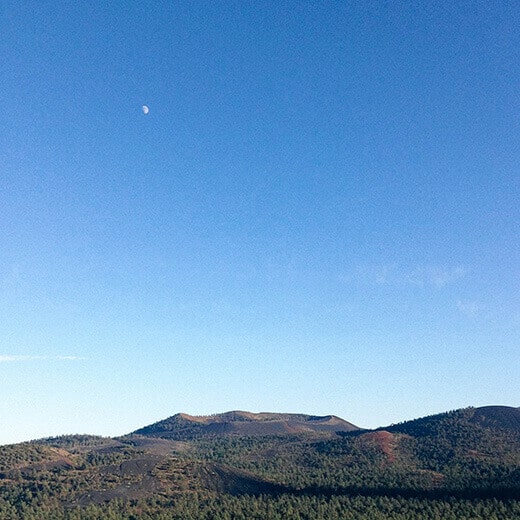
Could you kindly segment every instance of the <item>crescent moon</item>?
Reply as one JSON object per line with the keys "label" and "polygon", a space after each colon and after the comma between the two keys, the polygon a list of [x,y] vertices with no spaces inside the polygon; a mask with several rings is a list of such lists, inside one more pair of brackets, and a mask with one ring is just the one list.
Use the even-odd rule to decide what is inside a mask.
{"label": "crescent moon", "polygon": [[149,107],[147,105],[143,105],[142,107],[142,111],[145,115],[149,113]]}

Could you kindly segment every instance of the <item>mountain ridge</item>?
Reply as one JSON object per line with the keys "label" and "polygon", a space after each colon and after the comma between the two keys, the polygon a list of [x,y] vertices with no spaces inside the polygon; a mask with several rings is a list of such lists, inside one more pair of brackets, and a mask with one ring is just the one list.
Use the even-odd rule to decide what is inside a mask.
{"label": "mountain ridge", "polygon": [[230,411],[224,413],[202,416],[194,416],[184,413],[179,413],[157,422],[134,431],[132,434],[180,440],[192,439],[198,437],[221,435],[250,435],[254,436],[308,433],[329,433],[357,431],[361,428],[334,415],[319,416],[293,413],[282,413],[264,412],[256,413],[244,411]]}

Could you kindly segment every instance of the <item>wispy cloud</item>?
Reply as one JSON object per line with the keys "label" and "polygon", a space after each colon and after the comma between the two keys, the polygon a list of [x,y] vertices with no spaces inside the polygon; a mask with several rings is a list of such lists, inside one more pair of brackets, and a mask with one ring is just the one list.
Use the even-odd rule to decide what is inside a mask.
{"label": "wispy cloud", "polygon": [[31,361],[44,360],[59,360],[69,361],[82,360],[86,358],[75,356],[49,356],[27,355],[0,355],[0,363],[15,362]]}
{"label": "wispy cloud", "polygon": [[347,273],[345,273],[340,276],[341,280],[348,283],[359,283],[373,285],[386,285],[391,283],[396,277],[395,275],[397,268],[395,264],[391,264],[387,265],[368,265],[358,266]]}
{"label": "wispy cloud", "polygon": [[467,269],[461,266],[417,266],[413,269],[400,267],[396,264],[382,264],[378,265],[358,266],[348,273],[344,274],[340,277],[342,281],[349,283],[359,283],[369,285],[392,286],[409,286],[442,288],[455,282],[464,277],[467,273]]}
{"label": "wispy cloud", "polygon": [[457,300],[457,309],[463,314],[469,317],[475,317],[481,309],[481,306],[476,301],[466,300]]}
{"label": "wispy cloud", "polygon": [[414,285],[425,286],[434,286],[440,288],[444,287],[462,278],[466,275],[467,270],[459,265],[455,267],[419,267],[409,273],[408,278],[409,282]]}

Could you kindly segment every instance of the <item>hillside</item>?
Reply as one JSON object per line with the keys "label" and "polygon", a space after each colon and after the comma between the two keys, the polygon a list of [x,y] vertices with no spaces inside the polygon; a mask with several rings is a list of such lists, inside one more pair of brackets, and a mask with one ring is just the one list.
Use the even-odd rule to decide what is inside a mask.
{"label": "hillside", "polygon": [[162,519],[273,518],[368,518],[372,519],[439,518],[520,518],[520,446],[519,409],[507,407],[465,408],[370,431],[362,430],[335,416],[315,417],[309,415],[236,412],[200,417],[178,414],[120,438],[107,438],[84,435],[65,436],[0,447],[0,520],[32,519]]}
{"label": "hillside", "polygon": [[335,416],[312,416],[301,414],[254,413],[239,411],[234,411],[225,413],[208,416],[192,416],[181,413],[135,431],[134,434],[178,440],[190,440],[204,437],[233,435],[242,436],[258,436],[296,434],[324,432],[332,433],[341,432],[349,432],[359,430],[357,426]]}
{"label": "hillside", "polygon": [[474,408],[474,413],[470,420],[472,422],[493,428],[506,429],[520,431],[520,408],[516,408],[503,406],[487,406],[475,409]]}

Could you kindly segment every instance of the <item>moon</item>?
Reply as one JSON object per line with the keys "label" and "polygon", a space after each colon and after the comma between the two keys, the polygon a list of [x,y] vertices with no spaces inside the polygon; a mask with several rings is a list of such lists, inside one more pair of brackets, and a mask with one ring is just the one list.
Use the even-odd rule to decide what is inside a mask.
{"label": "moon", "polygon": [[147,105],[143,105],[142,107],[142,111],[145,115],[149,113],[149,107]]}

